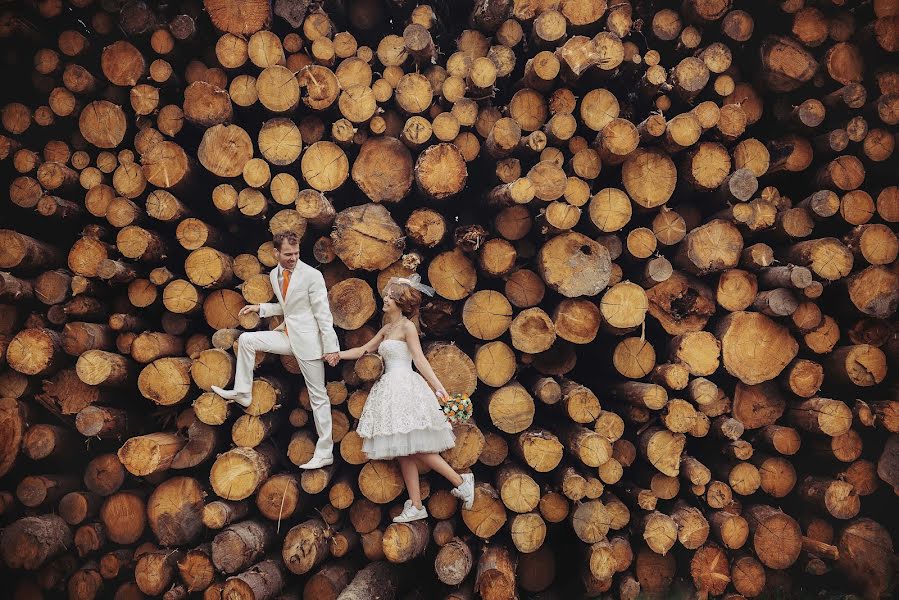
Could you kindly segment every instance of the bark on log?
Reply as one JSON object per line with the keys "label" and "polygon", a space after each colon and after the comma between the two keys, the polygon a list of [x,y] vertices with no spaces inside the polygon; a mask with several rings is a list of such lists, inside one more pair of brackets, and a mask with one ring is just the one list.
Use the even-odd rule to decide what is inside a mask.
{"label": "bark on log", "polygon": [[390,563],[382,561],[375,561],[356,573],[352,580],[337,597],[337,600],[360,600],[373,597],[389,600],[395,598],[399,587],[399,575],[394,567]]}
{"label": "bark on log", "polygon": [[0,545],[5,563],[12,568],[22,568],[35,571],[49,559],[71,546],[73,540],[71,530],[61,517],[54,515],[48,514],[34,517],[26,517],[16,521],[3,531]]}

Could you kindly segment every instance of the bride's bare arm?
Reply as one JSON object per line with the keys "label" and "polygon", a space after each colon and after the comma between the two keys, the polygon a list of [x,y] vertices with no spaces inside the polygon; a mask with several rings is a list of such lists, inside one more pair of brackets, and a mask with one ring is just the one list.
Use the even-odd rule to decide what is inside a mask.
{"label": "bride's bare arm", "polygon": [[360,358],[365,352],[374,352],[378,347],[383,338],[384,340],[383,327],[371,340],[362,346],[356,347],[351,349],[338,352],[339,358],[342,360],[354,360]]}
{"label": "bride's bare arm", "polygon": [[414,365],[427,382],[431,384],[437,394],[448,395],[444,387],[437,377],[427,359],[424,355],[417,330],[411,321],[407,321],[403,326],[404,338],[408,346],[413,359]]}

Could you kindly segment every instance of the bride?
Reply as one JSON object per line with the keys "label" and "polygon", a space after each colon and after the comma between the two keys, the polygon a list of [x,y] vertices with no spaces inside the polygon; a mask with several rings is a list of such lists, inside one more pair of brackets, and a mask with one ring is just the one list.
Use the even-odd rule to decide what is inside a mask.
{"label": "bride", "polygon": [[[420,277],[416,273],[409,278],[392,278],[385,287],[383,297],[385,324],[369,342],[362,346],[339,352],[339,359],[355,360],[367,352],[377,351],[385,361],[385,372],[370,390],[356,431],[363,440],[363,451],[369,459],[384,460],[397,458],[410,497],[401,514],[393,522],[409,522],[425,518],[429,515],[422,504],[419,486],[419,464],[426,466],[442,475],[455,486],[451,493],[463,500],[463,509],[470,510],[474,499],[474,476],[469,473],[460,475],[437,453],[455,446],[453,431],[436,398],[448,396],[423,353],[417,329],[409,318],[417,313],[422,298],[421,291],[432,296],[434,289],[420,283]],[[412,370],[413,362],[419,372]],[[429,381],[436,393],[428,385]]]}

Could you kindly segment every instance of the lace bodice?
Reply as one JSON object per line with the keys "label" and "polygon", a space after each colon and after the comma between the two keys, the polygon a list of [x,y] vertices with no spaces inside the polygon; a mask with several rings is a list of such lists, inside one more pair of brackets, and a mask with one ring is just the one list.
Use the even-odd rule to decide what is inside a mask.
{"label": "lace bodice", "polygon": [[408,370],[412,370],[412,356],[407,344],[404,340],[386,339],[379,344],[378,352],[384,361],[385,367],[385,372]]}

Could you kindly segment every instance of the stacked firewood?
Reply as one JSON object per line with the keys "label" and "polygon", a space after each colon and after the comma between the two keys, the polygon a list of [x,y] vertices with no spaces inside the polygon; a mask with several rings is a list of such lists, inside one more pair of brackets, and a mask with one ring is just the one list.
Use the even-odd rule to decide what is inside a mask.
{"label": "stacked firewood", "polygon": [[[895,590],[895,494],[899,492],[899,400],[895,383],[899,197],[894,149],[899,118],[899,2],[840,0],[432,0],[275,0],[30,0],[0,5],[0,31],[7,81],[0,134],[4,197],[0,202],[0,555],[16,581],[12,597],[304,599],[670,597],[683,592],[737,599],[829,588],[885,599]],[[476,474],[474,509],[463,512],[442,478],[421,475],[429,520],[393,525],[406,495],[397,465],[365,459],[355,425],[384,364],[376,353],[327,370],[338,460],[325,469],[301,473],[317,439],[297,362],[259,354],[251,406],[246,411],[210,391],[232,383],[239,334],[280,324],[239,310],[248,303],[271,302],[272,234],[289,230],[302,234],[302,259],[323,271],[342,349],[364,344],[380,326],[379,295],[389,277],[417,272],[437,291],[417,317],[427,356],[447,390],[473,395],[473,420],[455,427],[457,446],[443,455],[455,469]]]}

